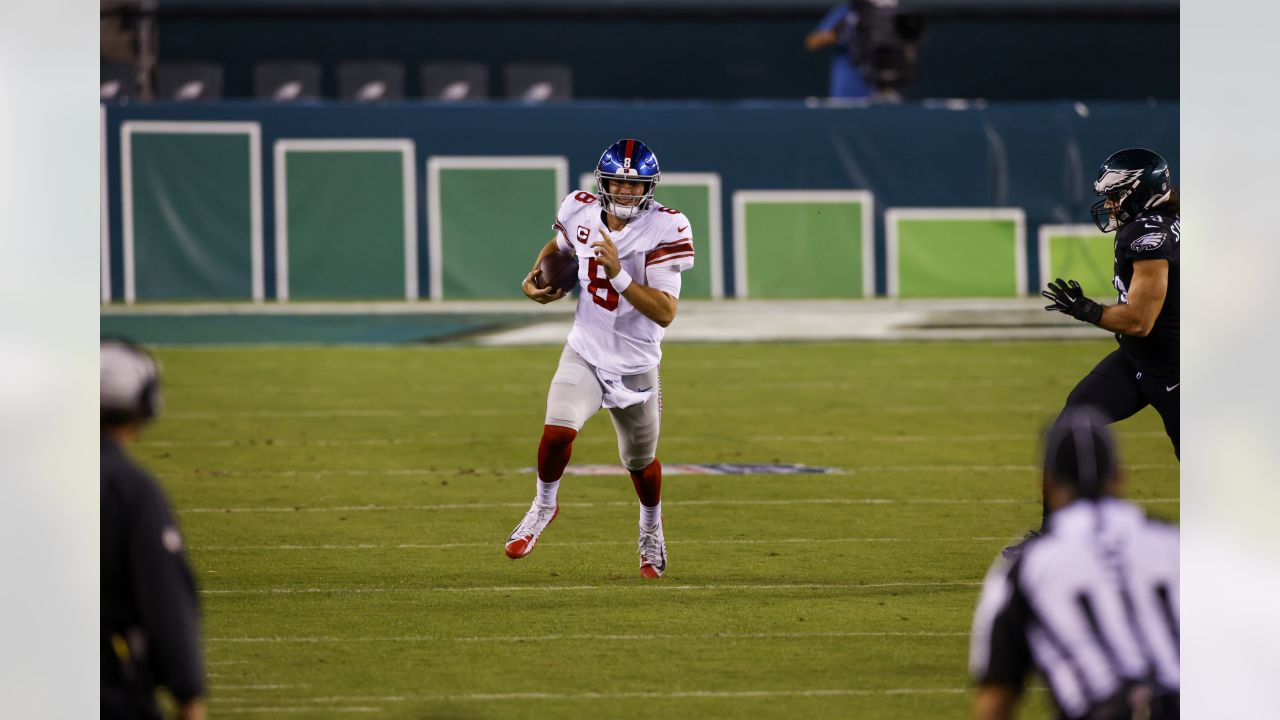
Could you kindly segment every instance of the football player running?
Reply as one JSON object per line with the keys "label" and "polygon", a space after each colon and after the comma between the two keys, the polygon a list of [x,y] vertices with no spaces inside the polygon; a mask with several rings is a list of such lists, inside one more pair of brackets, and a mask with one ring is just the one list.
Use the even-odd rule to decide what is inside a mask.
{"label": "football player running", "polygon": [[642,578],[660,578],[668,566],[661,507],[661,465],[656,456],[662,404],[659,370],[662,334],[675,317],[683,272],[694,265],[694,248],[688,219],[682,213],[658,204],[652,196],[661,176],[656,155],[638,139],[622,139],[605,149],[595,171],[599,196],[583,191],[571,192],[560,205],[553,227],[557,234],[542,248],[521,288],[528,297],[541,304],[558,300],[566,294],[547,283],[540,290],[533,281],[544,257],[556,252],[576,254],[580,292],[574,323],[550,385],[543,432],[538,448],[536,496],[529,510],[507,539],[504,552],[514,560],[528,555],[558,513],[557,492],[561,477],[572,453],[572,443],[585,422],[602,407],[609,409],[617,435],[621,460],[630,473],[640,504],[638,553]]}
{"label": "football player running", "polygon": [[[1120,346],[1097,364],[1070,392],[1065,407],[1095,406],[1111,423],[1126,419],[1150,404],[1159,413],[1176,455],[1180,457],[1179,434],[1179,276],[1180,212],[1178,190],[1171,185],[1168,163],[1151,149],[1130,148],[1113,153],[1101,166],[1093,190],[1103,198],[1090,207],[1095,223],[1103,233],[1115,231],[1113,284],[1118,292],[1118,304],[1102,305],[1085,296],[1082,287],[1074,280],[1055,279],[1041,294],[1052,303],[1044,309],[1061,312],[1114,333]],[[1021,544],[1006,548],[1005,555],[1012,555]]]}

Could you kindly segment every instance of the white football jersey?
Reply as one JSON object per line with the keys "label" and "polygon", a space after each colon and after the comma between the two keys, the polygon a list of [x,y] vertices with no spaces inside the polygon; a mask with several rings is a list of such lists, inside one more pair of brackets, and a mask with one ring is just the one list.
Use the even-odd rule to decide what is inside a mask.
{"label": "white football jersey", "polygon": [[610,233],[601,216],[602,208],[596,197],[584,191],[569,193],[560,205],[553,228],[558,232],[557,245],[563,251],[576,253],[579,260],[580,293],[573,327],[568,338],[569,345],[590,363],[607,371],[624,375],[639,374],[657,366],[661,358],[660,344],[665,329],[643,315],[613,288],[594,256],[591,243],[603,240],[600,230],[608,232],[617,248],[622,268],[637,282],[647,285],[647,269],[660,266],[683,271],[694,265],[694,249],[689,221],[684,214],[655,202],[650,210],[629,221],[622,230]]}

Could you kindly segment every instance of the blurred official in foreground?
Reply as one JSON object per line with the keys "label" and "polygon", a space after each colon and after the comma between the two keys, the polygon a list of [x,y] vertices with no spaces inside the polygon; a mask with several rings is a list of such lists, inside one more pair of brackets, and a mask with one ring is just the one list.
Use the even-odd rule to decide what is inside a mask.
{"label": "blurred official in foreground", "polygon": [[200,720],[206,716],[204,674],[200,645],[199,612],[194,583],[174,516],[159,484],[129,458],[126,449],[160,406],[158,364],[144,349],[121,341],[104,341],[100,347],[101,469],[101,715],[102,719],[162,717],[153,692],[160,686],[166,687],[178,702],[178,717],[184,720]]}
{"label": "blurred official in foreground", "polygon": [[1044,533],[1028,541],[1016,558],[999,557],[986,578],[973,623],[970,670],[978,685],[973,717],[983,719],[1011,718],[1026,677],[1034,666],[1043,674],[1061,716],[1070,719],[1172,718],[1178,716],[1179,668],[1179,535],[1176,527],[1148,519],[1139,507],[1118,498],[1120,476],[1114,443],[1105,417],[1090,407],[1066,409],[1046,435],[1043,486],[1049,514]]}

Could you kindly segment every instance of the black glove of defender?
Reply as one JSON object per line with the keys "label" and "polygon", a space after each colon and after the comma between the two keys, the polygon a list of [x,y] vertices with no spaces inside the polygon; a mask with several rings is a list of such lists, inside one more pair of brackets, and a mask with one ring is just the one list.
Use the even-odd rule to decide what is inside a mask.
{"label": "black glove of defender", "polygon": [[1081,286],[1075,280],[1065,281],[1059,277],[1055,282],[1050,282],[1047,289],[1040,294],[1053,303],[1044,307],[1046,311],[1058,311],[1071,316],[1078,320],[1096,325],[1101,319],[1104,307],[1084,296]]}

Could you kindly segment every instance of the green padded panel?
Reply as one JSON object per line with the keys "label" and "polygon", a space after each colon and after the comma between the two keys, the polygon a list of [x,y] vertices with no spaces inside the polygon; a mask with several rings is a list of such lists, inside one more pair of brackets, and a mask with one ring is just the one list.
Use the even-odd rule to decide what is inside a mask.
{"label": "green padded panel", "polygon": [[1052,234],[1048,236],[1049,252],[1049,276],[1040,278],[1042,286],[1059,277],[1065,279],[1074,279],[1079,282],[1088,294],[1094,297],[1104,297],[1114,293],[1114,235],[1095,232],[1087,234]]}
{"label": "green padded panel", "polygon": [[862,215],[864,207],[862,202],[762,201],[747,200],[744,220],[746,237],[747,287],[748,297],[758,299],[807,298],[863,298],[863,260],[862,243],[870,239],[862,237]]}
{"label": "green padded panel", "polygon": [[555,169],[471,169],[445,167],[440,170],[439,178],[443,298],[449,299],[524,298],[520,286],[539,250],[553,235],[551,226],[562,197],[558,196]]}
{"label": "green padded panel", "polygon": [[1018,295],[1017,280],[1017,225],[1013,219],[903,219],[898,222],[899,297],[1013,297]]}
{"label": "green padded panel", "polygon": [[230,131],[224,134],[150,132],[140,129],[132,132],[131,147],[135,295],[138,300],[251,300],[253,291],[250,138],[247,133]]}
{"label": "green padded panel", "polygon": [[324,299],[405,299],[405,249],[406,240],[403,153],[391,150],[325,151],[290,149],[286,151],[286,191],[289,298],[301,300]]}

